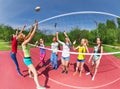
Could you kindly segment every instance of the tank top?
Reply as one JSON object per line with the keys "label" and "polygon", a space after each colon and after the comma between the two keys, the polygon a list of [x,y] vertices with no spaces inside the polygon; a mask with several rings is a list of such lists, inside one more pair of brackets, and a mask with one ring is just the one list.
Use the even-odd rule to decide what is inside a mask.
{"label": "tank top", "polygon": [[12,47],[11,51],[15,53],[17,53],[17,40],[15,36],[13,39],[12,37]]}
{"label": "tank top", "polygon": [[23,53],[24,53],[24,57],[30,57],[30,48],[29,50],[28,46],[26,46],[22,45]]}
{"label": "tank top", "polygon": [[58,41],[59,43],[63,45],[62,57],[69,57],[70,55],[70,51],[71,43],[65,43],[59,40]]}
{"label": "tank top", "polygon": [[[86,48],[84,47],[78,46],[78,53],[86,53]],[[78,54],[78,60],[84,60],[85,59],[85,55],[81,54]]]}
{"label": "tank top", "polygon": [[44,44],[40,44],[39,49],[40,47],[40,52],[41,54],[45,54],[45,51]]}
{"label": "tank top", "polygon": [[95,46],[94,49],[94,53],[95,53],[93,57],[93,60],[98,60],[100,56],[101,55],[97,55],[99,49],[98,46]]}

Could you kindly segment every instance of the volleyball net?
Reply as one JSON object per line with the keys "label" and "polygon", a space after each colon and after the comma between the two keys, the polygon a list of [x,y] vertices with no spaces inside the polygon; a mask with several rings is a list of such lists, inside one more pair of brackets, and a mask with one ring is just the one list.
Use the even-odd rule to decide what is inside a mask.
{"label": "volleyball net", "polygon": [[[69,53],[71,54],[78,55],[78,54],[85,55],[109,55],[120,54],[120,51],[116,52],[109,52],[97,53],[82,53],[74,52],[70,51]],[[30,44],[29,45],[34,47],[41,48],[45,49],[46,50],[52,51],[53,49],[46,47],[39,47],[33,44],[28,43]],[[64,52],[61,50],[57,50],[57,52]]]}

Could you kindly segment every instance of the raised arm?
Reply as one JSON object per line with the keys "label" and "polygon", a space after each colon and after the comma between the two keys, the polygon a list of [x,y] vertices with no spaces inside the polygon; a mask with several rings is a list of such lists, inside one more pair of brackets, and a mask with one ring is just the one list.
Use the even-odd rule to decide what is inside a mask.
{"label": "raised arm", "polygon": [[27,25],[24,25],[20,32],[19,33],[19,34],[23,32],[26,26]]}
{"label": "raised arm", "polygon": [[16,39],[18,39],[18,35],[22,33],[26,26],[25,24],[20,32],[18,32],[19,28],[16,30]]}
{"label": "raised arm", "polygon": [[38,47],[38,41],[35,42],[35,47]]}
{"label": "raised arm", "polygon": [[37,28],[38,22],[35,22],[35,25],[31,33],[30,32],[30,36],[26,39],[25,38],[24,44],[26,44],[31,41],[31,40],[33,37],[35,33]]}
{"label": "raised arm", "polygon": [[59,39],[58,34],[60,33],[56,32],[56,36],[57,42]]}
{"label": "raised arm", "polygon": [[73,50],[77,50],[79,46],[77,47],[74,46],[76,44],[76,40],[73,42]]}
{"label": "raised arm", "polygon": [[60,41],[59,38],[58,34],[60,33],[56,32],[56,38],[59,43],[63,45],[64,45],[64,42]]}
{"label": "raised arm", "polygon": [[29,32],[27,36],[26,35],[25,40],[28,39],[32,32],[34,28],[33,25]]}
{"label": "raised arm", "polygon": [[71,41],[66,32],[65,30],[64,32],[65,38],[66,36],[69,40],[71,44]]}
{"label": "raised arm", "polygon": [[18,30],[17,28],[16,33],[15,35],[18,36]]}

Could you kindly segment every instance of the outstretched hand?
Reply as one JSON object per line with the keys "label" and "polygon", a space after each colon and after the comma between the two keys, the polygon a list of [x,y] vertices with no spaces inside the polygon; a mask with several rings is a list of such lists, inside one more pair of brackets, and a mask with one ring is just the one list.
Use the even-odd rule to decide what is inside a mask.
{"label": "outstretched hand", "polygon": [[66,31],[64,29],[64,35],[66,35]]}
{"label": "outstretched hand", "polygon": [[57,31],[56,34],[57,35],[60,33]]}
{"label": "outstretched hand", "polygon": [[28,25],[26,24],[22,27],[24,28]]}
{"label": "outstretched hand", "polygon": [[38,26],[38,22],[39,21],[35,20],[35,25]]}
{"label": "outstretched hand", "polygon": [[16,29],[16,37],[18,35],[18,31],[19,29],[20,28]]}
{"label": "outstretched hand", "polygon": [[77,44],[76,43],[76,40],[74,40],[73,45]]}

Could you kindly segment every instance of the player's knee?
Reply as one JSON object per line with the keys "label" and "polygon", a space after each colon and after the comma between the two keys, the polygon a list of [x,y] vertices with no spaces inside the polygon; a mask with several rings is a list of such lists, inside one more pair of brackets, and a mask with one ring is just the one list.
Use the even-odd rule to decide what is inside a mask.
{"label": "player's knee", "polygon": [[34,72],[34,76],[38,76],[38,73],[36,72]]}

